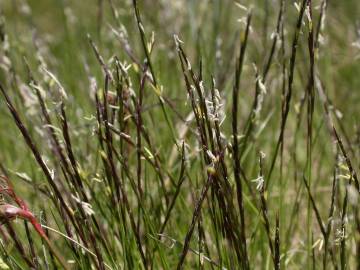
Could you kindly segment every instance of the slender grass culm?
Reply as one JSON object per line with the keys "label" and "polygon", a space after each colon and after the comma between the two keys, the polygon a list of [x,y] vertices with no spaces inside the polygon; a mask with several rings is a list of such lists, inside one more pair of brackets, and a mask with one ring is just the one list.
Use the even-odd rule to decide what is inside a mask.
{"label": "slender grass culm", "polygon": [[0,269],[94,269],[105,270],[140,269],[262,270],[277,269],[360,269],[360,215],[359,200],[360,138],[359,111],[360,6],[357,0],[338,1],[318,0],[170,0],[113,0],[79,1],[14,0],[0,2]]}

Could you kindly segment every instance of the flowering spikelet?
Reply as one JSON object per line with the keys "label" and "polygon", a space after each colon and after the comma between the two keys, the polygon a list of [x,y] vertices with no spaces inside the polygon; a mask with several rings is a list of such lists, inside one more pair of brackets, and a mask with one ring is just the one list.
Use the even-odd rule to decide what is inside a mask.
{"label": "flowering spikelet", "polygon": [[69,269],[66,262],[57,250],[50,241],[46,234],[41,225],[37,220],[35,216],[29,209],[26,203],[21,198],[17,196],[9,179],[4,176],[0,176],[0,179],[4,181],[0,187],[0,195],[7,195],[19,206],[15,206],[11,204],[3,202],[0,203],[0,223],[8,222],[14,219],[19,218],[27,221],[31,223],[36,231],[48,246],[52,252],[58,260],[64,269]]}
{"label": "flowering spikelet", "polygon": [[42,238],[47,237],[39,222],[36,219],[33,213],[29,209],[26,204],[21,198],[17,196],[8,178],[3,176],[0,176],[1,179],[5,181],[7,187],[0,187],[0,194],[6,194],[15,201],[18,207],[12,205],[7,203],[0,204],[0,222],[3,223],[7,220],[11,220],[16,218],[20,218],[29,221],[33,225],[35,229]]}

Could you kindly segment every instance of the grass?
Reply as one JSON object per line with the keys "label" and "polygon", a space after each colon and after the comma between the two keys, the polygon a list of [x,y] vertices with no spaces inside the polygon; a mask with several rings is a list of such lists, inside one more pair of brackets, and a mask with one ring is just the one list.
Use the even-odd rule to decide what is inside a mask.
{"label": "grass", "polygon": [[360,39],[357,17],[360,7],[355,0],[343,1],[312,0],[290,1],[232,1],[228,0],[120,1],[115,0],[75,1],[16,0],[0,3],[0,45],[0,171],[1,269],[304,269],[360,269],[359,161],[360,137],[358,104]]}

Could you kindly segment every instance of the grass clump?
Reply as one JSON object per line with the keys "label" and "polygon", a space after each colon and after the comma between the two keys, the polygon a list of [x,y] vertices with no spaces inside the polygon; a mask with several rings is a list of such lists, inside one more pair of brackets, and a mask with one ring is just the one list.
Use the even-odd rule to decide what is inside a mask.
{"label": "grass clump", "polygon": [[359,163],[359,85],[359,30],[356,20],[357,1],[335,2],[325,0],[277,1],[131,1],[99,0],[86,4],[81,1],[33,1],[20,0],[1,4],[0,85],[1,95],[0,146],[1,203],[0,208],[2,269],[288,269],[356,269],[360,268]]}

